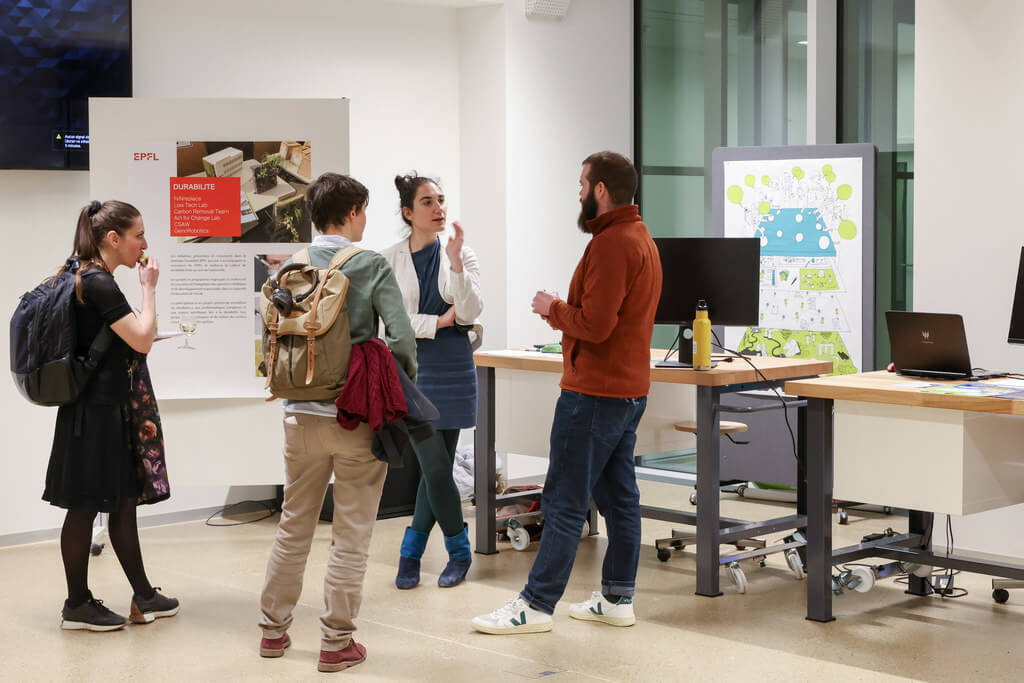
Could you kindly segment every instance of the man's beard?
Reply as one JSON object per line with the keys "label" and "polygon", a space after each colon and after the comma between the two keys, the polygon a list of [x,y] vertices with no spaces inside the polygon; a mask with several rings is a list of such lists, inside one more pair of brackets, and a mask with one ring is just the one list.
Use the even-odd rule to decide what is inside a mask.
{"label": "man's beard", "polygon": [[597,217],[598,207],[594,194],[593,187],[581,203],[581,210],[579,214],[577,223],[580,230],[585,233],[591,232],[585,223]]}

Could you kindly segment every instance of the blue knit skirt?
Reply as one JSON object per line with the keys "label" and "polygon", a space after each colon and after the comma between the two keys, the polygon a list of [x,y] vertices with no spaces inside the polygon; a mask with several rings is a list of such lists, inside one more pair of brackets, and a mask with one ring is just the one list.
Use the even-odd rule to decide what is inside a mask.
{"label": "blue knit skirt", "polygon": [[477,388],[477,377],[468,335],[454,328],[445,328],[438,331],[435,339],[417,339],[418,372],[417,386],[438,409],[441,417],[434,423],[435,429],[453,429],[472,428],[476,426]]}

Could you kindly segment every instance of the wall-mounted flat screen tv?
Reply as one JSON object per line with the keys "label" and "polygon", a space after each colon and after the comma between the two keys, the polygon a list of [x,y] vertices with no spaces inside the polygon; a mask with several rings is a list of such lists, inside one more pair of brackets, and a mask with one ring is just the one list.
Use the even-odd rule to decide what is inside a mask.
{"label": "wall-mounted flat screen tv", "polygon": [[131,55],[131,0],[0,0],[0,169],[88,169],[88,97],[129,97],[132,93]]}

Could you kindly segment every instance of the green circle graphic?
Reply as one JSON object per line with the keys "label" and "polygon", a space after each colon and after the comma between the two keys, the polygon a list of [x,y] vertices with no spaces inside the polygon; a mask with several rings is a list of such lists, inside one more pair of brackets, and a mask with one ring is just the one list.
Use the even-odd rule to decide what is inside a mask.
{"label": "green circle graphic", "polygon": [[793,167],[792,172],[793,176],[798,179],[803,179],[804,175],[804,171],[799,167]]}
{"label": "green circle graphic", "polygon": [[770,186],[771,180],[771,179],[768,175],[763,175],[761,181],[764,186]]}
{"label": "green circle graphic", "polygon": [[855,223],[849,220],[842,220],[839,226],[838,231],[840,237],[845,240],[851,240],[855,238],[857,234],[857,228]]}
{"label": "green circle graphic", "polygon": [[852,190],[851,186],[847,184],[842,184],[837,189],[837,195],[838,199],[843,200],[848,200],[852,195]]}
{"label": "green circle graphic", "polygon": [[743,189],[736,185],[733,185],[728,188],[727,192],[727,196],[728,200],[736,204],[740,204],[742,200],[743,196]]}
{"label": "green circle graphic", "polygon": [[767,215],[770,210],[770,202],[766,201],[759,202],[758,210],[761,215]]}
{"label": "green circle graphic", "polygon": [[744,182],[748,187],[753,188],[755,184],[755,178],[751,173],[745,176]]}

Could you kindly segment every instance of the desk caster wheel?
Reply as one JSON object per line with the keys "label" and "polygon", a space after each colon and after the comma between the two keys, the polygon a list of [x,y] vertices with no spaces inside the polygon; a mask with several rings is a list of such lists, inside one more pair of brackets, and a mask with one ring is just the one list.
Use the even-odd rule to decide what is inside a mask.
{"label": "desk caster wheel", "polygon": [[517,520],[513,519],[508,522],[507,534],[514,550],[521,551],[526,549],[530,542],[530,534]]}
{"label": "desk caster wheel", "polygon": [[696,491],[695,491],[690,494],[689,499],[690,504],[695,506],[696,504],[697,506],[697,495]]}
{"label": "desk caster wheel", "polygon": [[785,554],[788,566],[796,578],[796,579],[801,580],[805,577],[804,569],[800,558],[799,553],[796,549],[789,549]]}
{"label": "desk caster wheel", "polygon": [[591,535],[591,530],[590,523],[589,519],[585,520],[581,533],[581,539],[587,537]]}
{"label": "desk caster wheel", "polygon": [[1009,598],[1009,594],[1008,590],[1004,589],[995,589],[992,593],[993,600],[999,604],[1003,604],[1007,602]]}
{"label": "desk caster wheel", "polygon": [[669,548],[657,548],[657,557],[659,561],[663,562],[667,562],[671,557],[672,553]]}
{"label": "desk caster wheel", "polygon": [[745,575],[738,562],[732,562],[727,567],[728,575],[734,584],[739,594],[745,594],[747,587],[747,581]]}
{"label": "desk caster wheel", "polygon": [[748,487],[748,485],[744,483],[737,486],[736,492],[739,497],[743,498]]}
{"label": "desk caster wheel", "polygon": [[848,515],[847,510],[843,509],[838,511],[837,518],[838,524],[843,525],[848,525]]}
{"label": "desk caster wheel", "polygon": [[93,556],[99,556],[106,544],[99,543],[99,544],[93,543],[90,548],[90,554]]}

